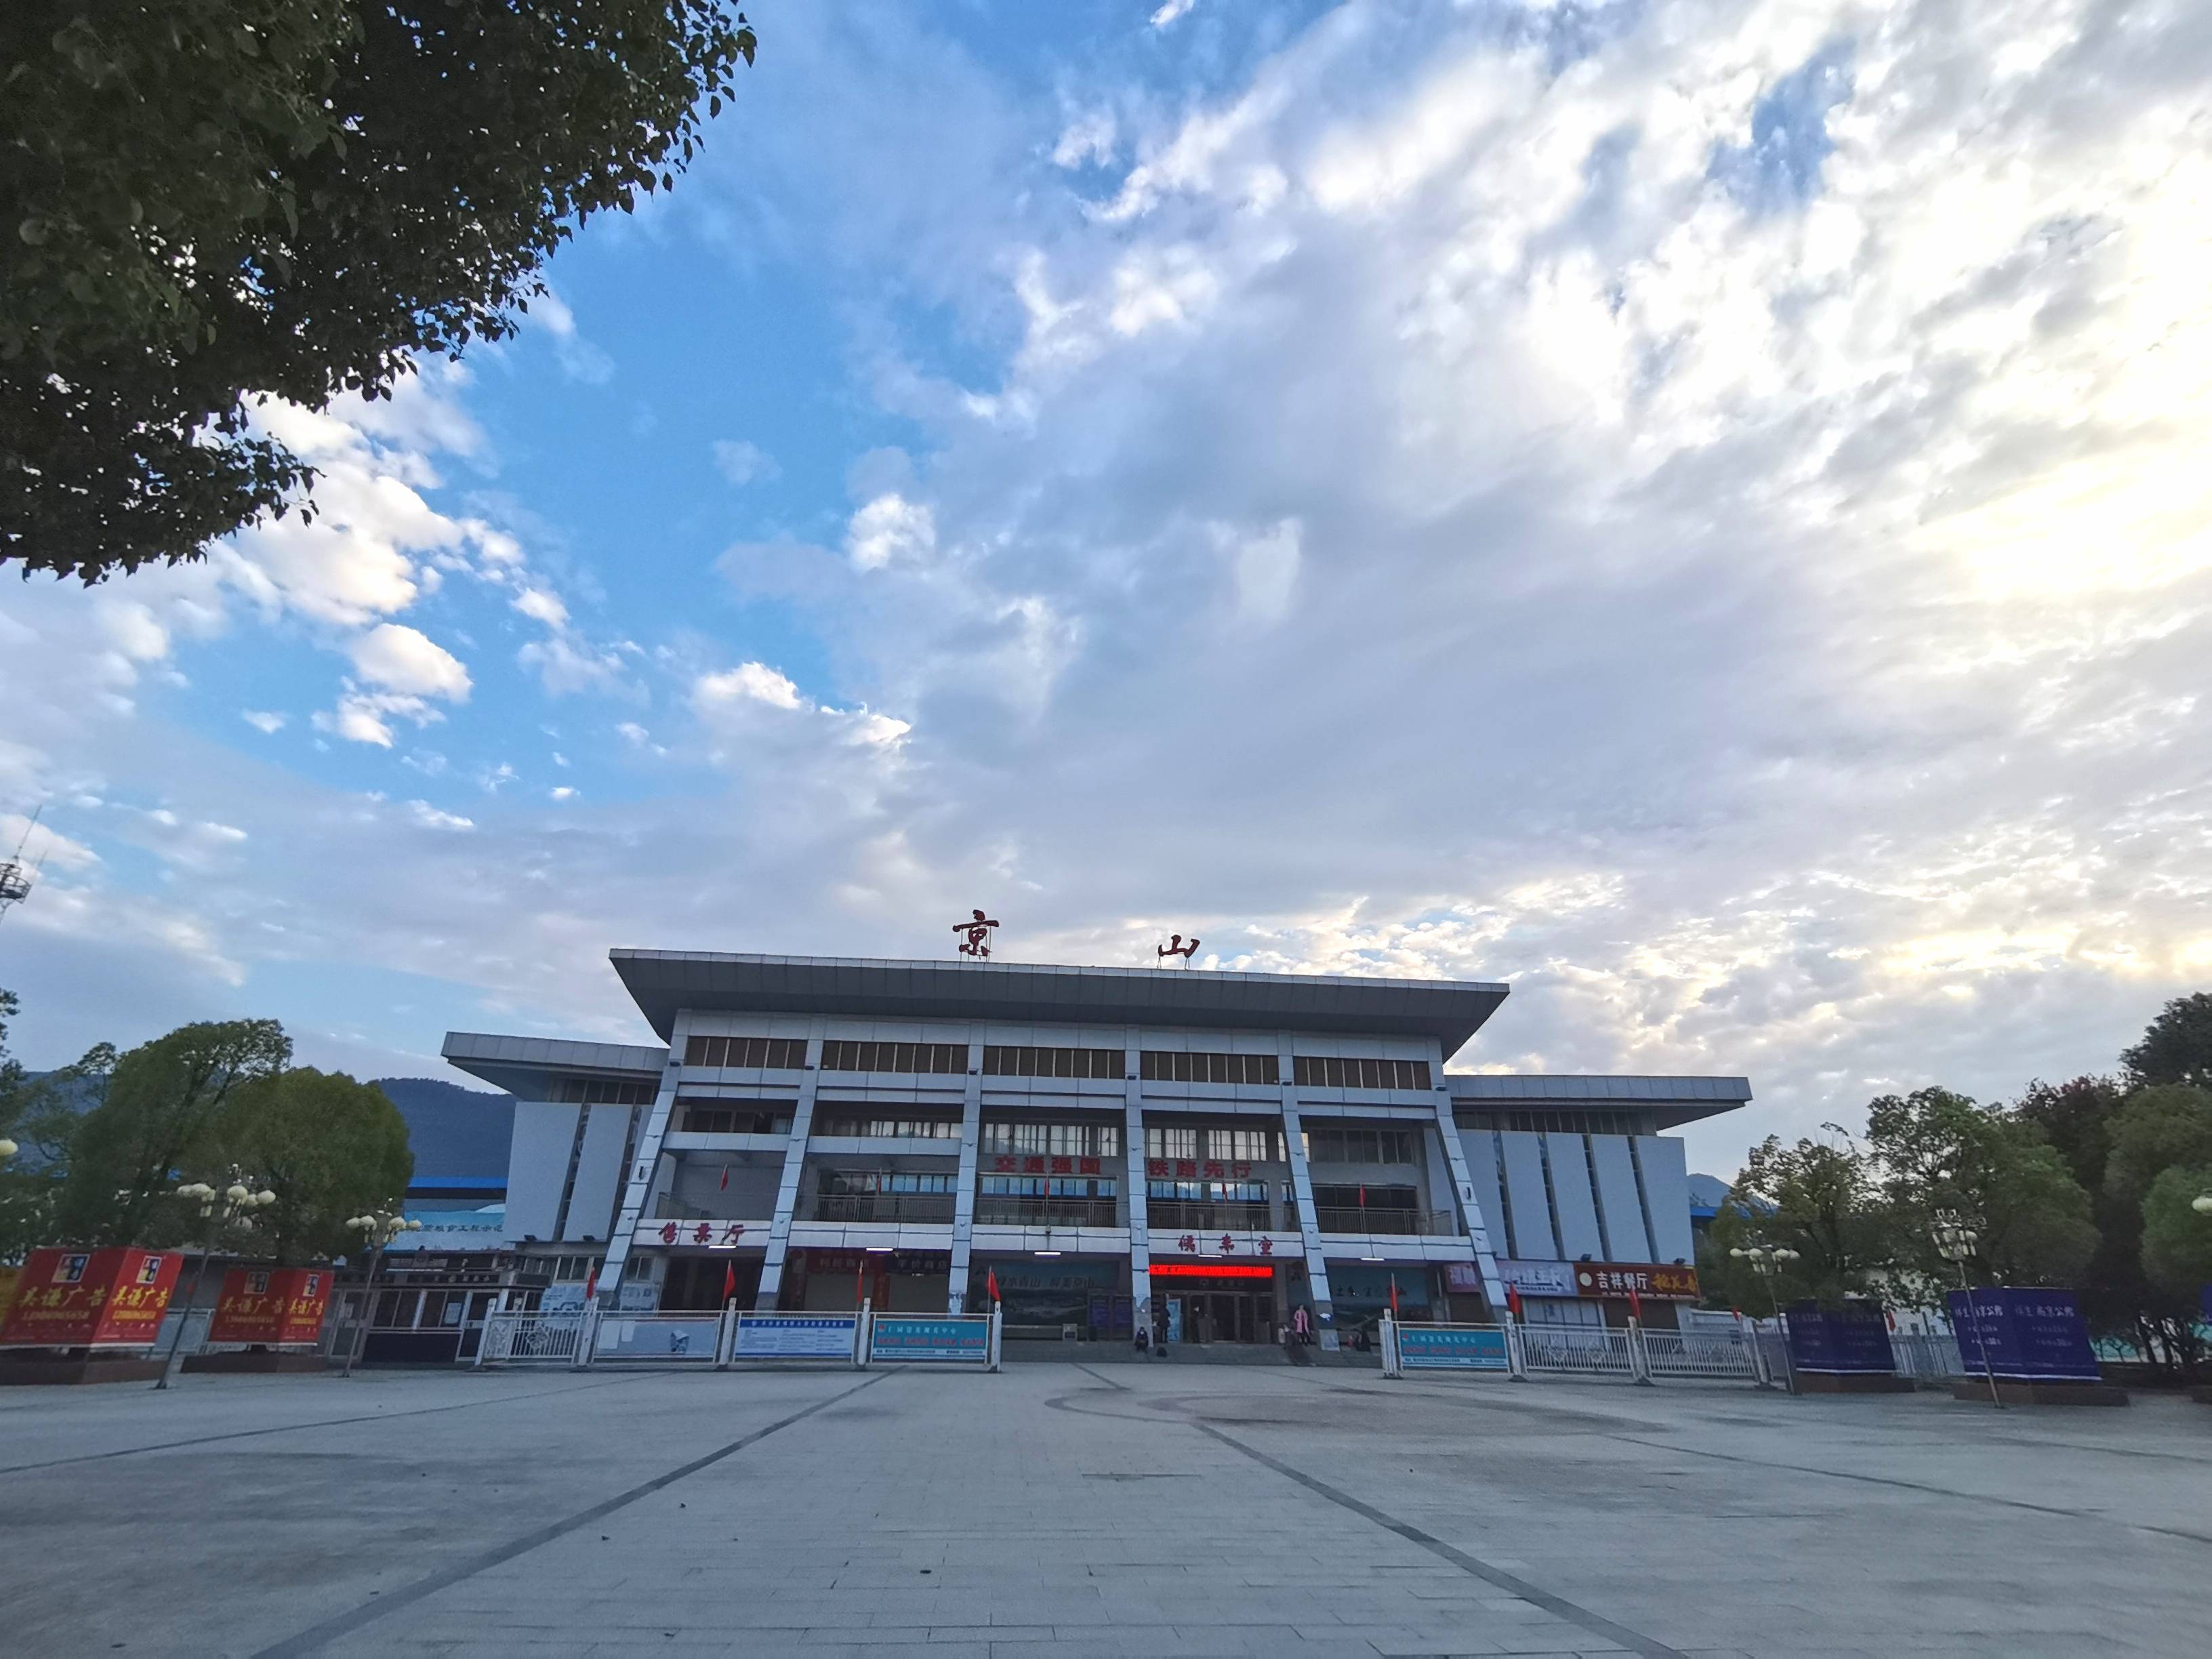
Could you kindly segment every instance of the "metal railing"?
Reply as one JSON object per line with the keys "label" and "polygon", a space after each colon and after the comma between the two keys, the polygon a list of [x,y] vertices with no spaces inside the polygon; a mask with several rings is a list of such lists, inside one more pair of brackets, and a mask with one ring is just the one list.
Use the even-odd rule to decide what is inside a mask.
{"label": "metal railing", "polygon": [[983,1195],[977,1198],[974,1220],[976,1224],[1056,1228],[1060,1227],[1114,1228],[1120,1225],[1116,1202],[1110,1199],[1096,1200],[1012,1197]]}
{"label": "metal railing", "polygon": [[623,1313],[604,1314],[598,1322],[592,1351],[595,1361],[617,1361],[714,1364],[720,1360],[720,1339],[726,1317],[720,1313]]}
{"label": "metal railing", "polygon": [[1968,1375],[1954,1336],[1936,1333],[1893,1334],[1890,1339],[1895,1374],[1917,1379],[1941,1380]]}
{"label": "metal railing", "polygon": [[1761,1381],[1759,1359],[1751,1340],[1743,1333],[1729,1331],[1686,1332],[1639,1329],[1638,1334],[1642,1348],[1645,1375],[1653,1377],[1682,1377]]}
{"label": "metal railing", "polygon": [[1547,1326],[1522,1323],[1516,1328],[1525,1370],[1578,1375],[1615,1375],[1638,1378],[1642,1373],[1628,1329],[1588,1326]]}
{"label": "metal railing", "polygon": [[1449,1212],[1389,1207],[1317,1206],[1316,1212],[1317,1228],[1324,1234],[1378,1236],[1441,1236],[1455,1234],[1460,1231],[1455,1218]]}
{"label": "metal railing", "polygon": [[488,1315],[478,1352],[478,1363],[517,1364],[552,1363],[572,1364],[577,1360],[579,1337],[586,1322],[583,1309],[550,1312],[493,1312]]}
{"label": "metal railing", "polygon": [[815,1198],[808,1219],[823,1222],[870,1223],[951,1224],[954,1217],[955,1200],[951,1194],[819,1194]]}
{"label": "metal railing", "polygon": [[[1152,1199],[1146,1201],[1147,1228],[1156,1233],[1276,1231],[1279,1211],[1268,1201],[1201,1200]],[[1287,1220],[1283,1231],[1297,1231],[1295,1219]]]}

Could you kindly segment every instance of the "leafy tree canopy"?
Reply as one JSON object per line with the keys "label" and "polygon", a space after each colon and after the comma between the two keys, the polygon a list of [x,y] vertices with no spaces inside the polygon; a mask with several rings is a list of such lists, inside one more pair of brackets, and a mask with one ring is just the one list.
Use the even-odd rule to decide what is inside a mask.
{"label": "leafy tree canopy", "polygon": [[2212,1159],[2194,1167],[2172,1167],[2163,1171],[2152,1184],[2142,1202],[2142,1257],[2145,1273],[2153,1284],[2173,1297],[2195,1302],[2203,1286],[2212,1285],[2212,1218],[2196,1212],[2192,1202],[2201,1195],[2212,1193]]}
{"label": "leafy tree canopy", "polygon": [[2212,1091],[2172,1085],[2148,1087],[2134,1093],[2115,1121],[2106,1176],[2106,1189],[2117,1201],[2131,1207],[2138,1206],[2161,1172],[2176,1166],[2212,1164]]}
{"label": "leafy tree canopy", "polygon": [[1949,1090],[1932,1086],[1904,1097],[1885,1096],[1869,1104],[1868,1146],[1881,1170],[1880,1189],[1891,1214],[1898,1268],[1931,1289],[1946,1282],[1952,1271],[1936,1251],[1931,1230],[1940,1214],[1948,1212],[1967,1216],[1979,1236],[1979,1256],[2001,1281],[2010,1283],[2071,1283],[2090,1259],[2098,1241],[2088,1195],[2035,1126],[1994,1111]]}
{"label": "leafy tree canopy", "polygon": [[2169,1001],[2137,1043],[2123,1053],[2122,1060],[2133,1085],[2183,1085],[2212,1090],[2212,993],[2202,992]]}
{"label": "leafy tree canopy", "polygon": [[312,472],[250,422],[252,400],[275,397],[316,408],[343,391],[383,396],[412,359],[511,334],[548,255],[586,217],[672,185],[701,137],[700,103],[716,113],[755,38],[715,0],[17,0],[0,15],[0,559],[94,581],[116,571],[199,556],[206,543],[286,506]]}
{"label": "leafy tree canopy", "polygon": [[244,1085],[281,1072],[290,1058],[291,1043],[276,1020],[262,1019],[190,1024],[122,1054],[106,1075],[99,1102],[79,1122],[70,1147],[70,1166],[55,1222],[58,1240],[94,1245],[173,1243],[192,1233],[191,1223],[170,1200],[177,1177],[190,1160],[203,1158],[224,1111]]}
{"label": "leafy tree canopy", "polygon": [[[1868,1288],[1869,1273],[1882,1265],[1889,1250],[1887,1231],[1866,1157],[1840,1130],[1827,1125],[1834,1140],[1804,1139],[1790,1146],[1773,1136],[1753,1148],[1710,1232],[1711,1248],[1699,1268],[1708,1291],[1729,1305],[1765,1314],[1771,1297],[1783,1304],[1809,1296],[1829,1303]],[[1783,1246],[1798,1252],[1799,1259],[1771,1281],[1728,1252],[1752,1243]]]}
{"label": "leafy tree canopy", "polygon": [[406,1124],[381,1090],[344,1075],[301,1067],[252,1078],[235,1091],[202,1154],[197,1177],[217,1185],[223,1170],[231,1166],[250,1172],[276,1194],[276,1202],[253,1218],[258,1250],[289,1266],[325,1260],[358,1247],[360,1237],[345,1228],[346,1219],[368,1209],[396,1206],[414,1172]]}

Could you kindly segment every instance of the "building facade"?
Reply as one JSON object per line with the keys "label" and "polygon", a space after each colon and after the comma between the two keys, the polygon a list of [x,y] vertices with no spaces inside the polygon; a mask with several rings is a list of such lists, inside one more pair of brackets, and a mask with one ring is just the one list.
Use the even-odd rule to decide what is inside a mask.
{"label": "building facade", "polygon": [[1444,1071],[1507,997],[1504,985],[1438,981],[615,951],[616,970],[664,1047],[450,1033],[448,1061],[517,1097],[505,1226],[513,1247],[618,1310],[745,1307],[941,1311],[980,1308],[994,1285],[1011,1329],[1127,1340],[1139,1322],[1174,1340],[1272,1342],[1304,1312],[1323,1342],[1363,1329],[1395,1300],[1405,1318],[1493,1319],[1513,1287],[1528,1318],[1600,1320],[1638,1285],[1650,1316],[1695,1279],[1682,1144],[1662,1132],[1749,1100],[1743,1079],[1529,1077]]}

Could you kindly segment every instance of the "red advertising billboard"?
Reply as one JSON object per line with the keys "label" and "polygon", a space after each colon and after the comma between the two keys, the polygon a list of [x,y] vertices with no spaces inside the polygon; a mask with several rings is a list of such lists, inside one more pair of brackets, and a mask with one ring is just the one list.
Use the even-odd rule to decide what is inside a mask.
{"label": "red advertising billboard", "polygon": [[318,1340],[327,1307],[331,1273],[326,1267],[289,1268],[240,1267],[228,1270],[206,1340],[212,1343],[272,1345],[313,1343]]}
{"label": "red advertising billboard", "polygon": [[143,1346],[153,1345],[179,1273],[182,1259],[175,1254],[128,1247],[89,1250],[65,1246],[35,1249],[23,1267],[4,1324],[0,1324],[0,1346]]}

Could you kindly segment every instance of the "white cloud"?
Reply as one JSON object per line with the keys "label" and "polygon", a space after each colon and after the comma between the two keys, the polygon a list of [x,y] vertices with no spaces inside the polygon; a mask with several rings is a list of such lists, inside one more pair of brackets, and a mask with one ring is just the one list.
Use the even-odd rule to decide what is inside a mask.
{"label": "white cloud", "polygon": [[448,831],[469,831],[475,828],[473,821],[468,817],[441,811],[420,799],[411,799],[405,804],[415,823],[424,828]]}
{"label": "white cloud", "polygon": [[936,550],[936,532],[933,511],[927,504],[915,503],[896,492],[878,495],[854,513],[848,524],[846,544],[848,558],[855,568],[863,571],[882,568],[893,563],[923,559]]}
{"label": "white cloud", "polygon": [[569,620],[567,607],[556,595],[544,588],[526,586],[511,602],[515,611],[554,629],[564,628]]}
{"label": "white cloud", "polygon": [[542,325],[553,339],[556,359],[566,378],[586,385],[601,385],[612,379],[616,366],[605,352],[585,339],[579,331],[572,309],[550,288],[529,301],[529,315]]}
{"label": "white cloud", "polygon": [[1196,0],[1165,0],[1150,15],[1148,27],[1156,31],[1165,29],[1190,12]]}
{"label": "white cloud", "polygon": [[282,712],[253,710],[241,710],[241,719],[265,735],[272,735],[284,727],[289,717]]}
{"label": "white cloud", "polygon": [[726,702],[735,699],[747,699],[776,708],[794,710],[805,707],[793,682],[780,672],[757,662],[748,662],[726,672],[702,676],[696,684],[696,693],[700,701],[707,703]]}
{"label": "white cloud", "polygon": [[549,791],[549,798],[556,802],[566,802],[575,799],[580,793],[575,787],[569,786],[557,786]]}
{"label": "white cloud", "polygon": [[359,674],[371,684],[399,693],[466,702],[471,687],[467,670],[458,659],[416,629],[403,624],[383,623],[353,641],[349,653]]}
{"label": "white cloud", "polygon": [[756,444],[744,440],[719,440],[710,446],[716,468],[730,483],[741,487],[757,482],[772,481],[781,476],[781,469],[775,460]]}

